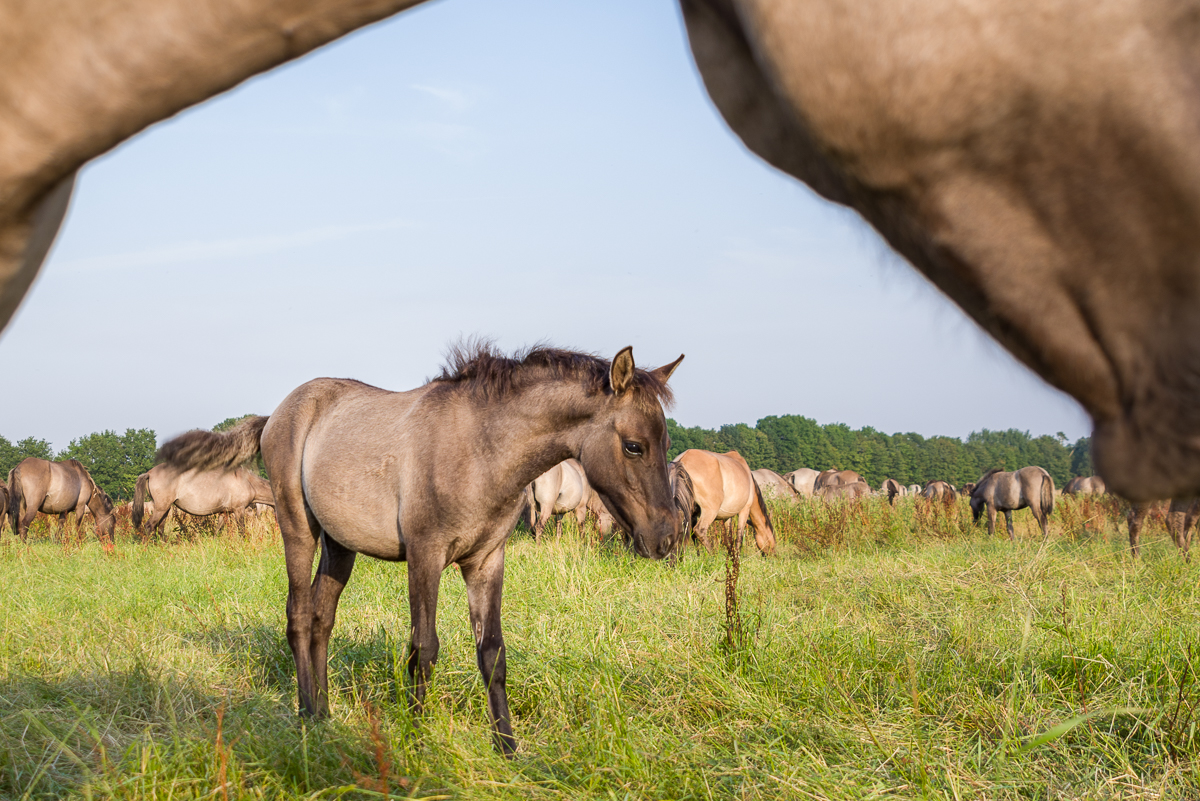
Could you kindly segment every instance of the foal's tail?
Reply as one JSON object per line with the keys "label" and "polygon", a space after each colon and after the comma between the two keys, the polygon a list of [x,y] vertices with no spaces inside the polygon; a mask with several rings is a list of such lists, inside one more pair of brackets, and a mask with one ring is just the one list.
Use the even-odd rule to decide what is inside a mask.
{"label": "foal's tail", "polygon": [[136,532],[141,530],[144,513],[144,506],[149,475],[148,472],[139,475],[136,482],[134,495],[132,503],[131,517],[132,525]]}
{"label": "foal's tail", "polygon": [[193,430],[166,442],[160,449],[158,455],[159,460],[180,470],[199,470],[232,469],[244,463],[259,453],[261,434],[269,418],[265,415],[248,418],[229,430],[219,433],[201,430]]}

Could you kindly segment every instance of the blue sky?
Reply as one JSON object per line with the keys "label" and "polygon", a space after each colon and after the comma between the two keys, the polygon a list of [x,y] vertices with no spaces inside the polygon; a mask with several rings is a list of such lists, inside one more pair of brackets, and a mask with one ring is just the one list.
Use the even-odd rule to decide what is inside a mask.
{"label": "blue sky", "polygon": [[247,412],[268,413],[294,386],[319,375],[350,376],[394,390],[413,388],[438,371],[446,345],[463,335],[491,336],[507,349],[543,340],[607,355],[630,343],[640,366],[653,366],[688,354],[673,380],[680,423],[710,427],[782,413],[894,431],[960,436],[985,427],[1084,436],[1091,426],[1079,406],[1020,367],[850,212],[831,205],[749,155],[711,107],[690,59],[677,9],[669,0],[585,2],[450,0],[401,14],[158,125],[85,168],[63,233],[34,289],[0,340],[0,368],[9,379],[0,406],[0,435],[46,437],[58,447],[94,430],[152,427],[163,437]]}

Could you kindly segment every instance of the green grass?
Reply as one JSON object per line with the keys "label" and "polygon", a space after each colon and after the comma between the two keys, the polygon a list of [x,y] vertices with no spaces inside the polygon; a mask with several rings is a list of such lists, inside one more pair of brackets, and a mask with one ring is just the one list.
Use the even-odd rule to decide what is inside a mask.
{"label": "green grass", "polygon": [[537,546],[523,536],[510,542],[503,614],[518,757],[507,762],[492,750],[462,584],[452,567],[444,576],[438,616],[442,650],[425,716],[415,729],[404,702],[404,656],[408,625],[404,567],[361,559],[342,601],[331,650],[331,720],[305,727],[296,719],[292,660],[284,636],[284,569],[277,539],[258,528],[249,540],[184,532],[163,543],[142,543],[125,530],[110,553],[94,542],[67,547],[42,535],[24,546],[5,534],[0,552],[0,798],[245,799],[394,797],[576,798],[1194,798],[1200,796],[1196,723],[1200,567],[1181,561],[1157,520],[1143,534],[1143,560],[1130,560],[1115,505],[1059,504],[1049,543],[1039,541],[1027,512],[1018,512],[1018,541],[989,540],[964,509],[897,508],[875,499],[861,506],[774,509],[781,554],[768,560],[743,550],[739,590],[749,643],[733,655],[724,648],[724,559],[690,551],[679,567],[640,560],[572,530]]}

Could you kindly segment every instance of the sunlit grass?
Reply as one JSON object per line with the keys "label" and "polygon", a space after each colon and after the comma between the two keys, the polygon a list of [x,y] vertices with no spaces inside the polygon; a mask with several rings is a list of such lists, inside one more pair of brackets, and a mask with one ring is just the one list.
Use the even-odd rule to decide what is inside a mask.
{"label": "sunlit grass", "polygon": [[[1196,673],[1200,570],[1178,558],[1159,520],[1146,526],[1142,560],[1129,559],[1118,507],[1061,501],[1045,544],[1027,512],[1017,512],[1018,540],[989,540],[962,503],[932,508],[873,499],[851,506],[773,507],[781,555],[760,559],[747,537],[739,589],[752,640],[734,659],[723,648],[724,560],[691,549],[678,567],[641,560],[572,527],[537,546],[521,535],[510,541],[503,611],[518,758],[507,762],[492,750],[462,584],[453,568],[444,575],[438,612],[442,650],[426,716],[415,731],[404,702],[404,658],[408,627],[405,567],[362,558],[343,598],[331,651],[331,720],[306,727],[296,719],[292,661],[284,636],[284,569],[277,537],[260,521],[243,536],[194,529],[145,543],[124,525],[111,553],[92,539],[64,544],[42,532],[23,545],[5,534],[0,549],[0,797],[160,799],[433,796],[476,798],[1197,798]],[[1039,733],[1096,710],[1102,712],[1043,744],[1027,747]]]}

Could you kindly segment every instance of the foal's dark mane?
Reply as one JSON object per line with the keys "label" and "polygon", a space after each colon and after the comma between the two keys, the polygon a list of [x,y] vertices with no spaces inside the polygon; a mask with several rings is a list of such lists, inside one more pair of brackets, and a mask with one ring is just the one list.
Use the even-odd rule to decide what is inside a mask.
{"label": "foal's dark mane", "polygon": [[[611,394],[610,373],[611,362],[593,354],[536,345],[506,357],[489,341],[469,341],[451,346],[447,355],[447,364],[431,384],[462,388],[470,395],[489,401],[507,397],[531,385],[548,380],[579,380],[588,394]],[[666,409],[673,405],[673,395],[669,387],[653,373],[637,368],[634,375],[634,386],[647,396],[656,400]]]}
{"label": "foal's dark mane", "polygon": [[981,477],[977,483],[977,486],[981,485],[987,478],[997,473],[1003,472],[1003,468],[993,468],[987,472]]}

